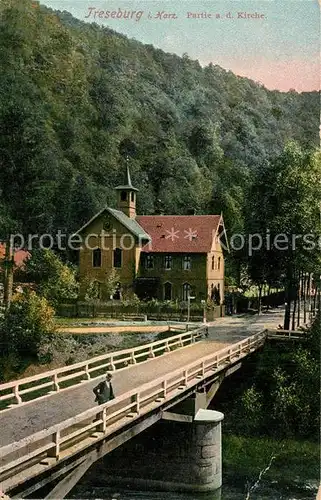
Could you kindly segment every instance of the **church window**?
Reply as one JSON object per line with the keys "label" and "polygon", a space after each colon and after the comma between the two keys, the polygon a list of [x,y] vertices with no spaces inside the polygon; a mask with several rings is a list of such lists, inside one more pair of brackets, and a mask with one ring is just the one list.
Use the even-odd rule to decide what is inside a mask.
{"label": "church window", "polygon": [[154,267],[154,256],[150,254],[147,254],[145,258],[145,265],[146,269],[153,269]]}
{"label": "church window", "polygon": [[187,255],[183,257],[183,270],[190,270],[191,268],[191,256]]}
{"label": "church window", "polygon": [[93,250],[92,259],[92,266],[96,268],[99,267],[101,267],[101,259],[102,261],[101,249],[99,248],[97,248]]}
{"label": "church window", "polygon": [[184,283],[183,286],[183,301],[187,301],[189,296],[191,295],[191,287],[189,283]]}
{"label": "church window", "polygon": [[165,270],[171,270],[172,268],[172,256],[170,255],[165,255],[165,260],[164,262],[165,266]]}
{"label": "church window", "polygon": [[172,284],[170,282],[166,282],[164,285],[164,300],[172,300]]}
{"label": "church window", "polygon": [[122,266],[122,251],[120,248],[116,248],[114,251],[113,256],[113,264],[115,268],[121,268]]}

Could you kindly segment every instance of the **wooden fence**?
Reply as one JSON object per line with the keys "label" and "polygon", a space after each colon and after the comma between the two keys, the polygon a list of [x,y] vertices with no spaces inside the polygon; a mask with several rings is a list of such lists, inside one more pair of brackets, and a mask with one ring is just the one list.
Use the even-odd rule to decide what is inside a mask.
{"label": "wooden fence", "polygon": [[132,348],[105,354],[88,360],[46,372],[30,377],[13,381],[0,385],[0,411],[7,409],[9,405],[16,404],[20,405],[39,398],[44,397],[59,391],[101,376],[108,370],[118,370],[124,368],[130,364],[135,364],[171,351],[175,349],[195,343],[203,338],[207,331],[206,326],[201,328],[176,335],[163,340],[156,341],[151,343]]}
{"label": "wooden fence", "polygon": [[[141,303],[137,305],[127,305],[120,303],[113,302],[99,303],[75,302],[77,303],[66,303],[58,305],[56,309],[58,316],[65,317],[102,317],[118,319],[146,319],[160,321],[186,321],[188,316],[188,310],[186,304],[179,307],[173,307],[166,304],[161,304],[157,305],[146,303]],[[216,318],[224,316],[224,306],[213,306],[210,308],[206,308],[205,312],[208,322]],[[202,321],[204,316],[204,309],[202,306],[191,304],[189,321]]]}
{"label": "wooden fence", "polygon": [[[19,441],[0,448],[0,480],[5,491],[37,474],[36,463],[41,461],[40,472],[57,464],[60,459],[65,459],[103,439],[128,424],[130,419],[134,420],[161,406],[186,390],[195,386],[201,381],[221,370],[259,348],[265,341],[267,332],[263,331],[193,362],[170,373],[125,393],[103,405],[91,409],[51,427],[38,432]],[[16,477],[15,473],[16,469],[20,471]]]}
{"label": "wooden fence", "polygon": [[267,330],[267,338],[269,339],[286,340],[299,340],[304,341],[308,339],[308,334],[306,330],[284,330],[282,329],[278,330],[274,329],[276,330]]}

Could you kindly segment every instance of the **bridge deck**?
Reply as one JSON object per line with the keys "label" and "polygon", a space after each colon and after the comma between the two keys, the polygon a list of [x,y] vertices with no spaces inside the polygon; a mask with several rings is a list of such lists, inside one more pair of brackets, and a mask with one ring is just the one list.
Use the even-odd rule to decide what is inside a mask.
{"label": "bridge deck", "polygon": [[[184,366],[239,340],[260,331],[265,327],[270,328],[276,327],[281,321],[283,311],[279,310],[260,316],[246,317],[230,317],[217,320],[209,329],[209,339],[136,365],[131,366],[114,375],[113,384],[116,396],[124,393]],[[33,401],[23,406],[18,406],[0,415],[0,446],[9,444],[75,416],[95,406],[92,388],[98,383],[97,379],[53,395],[45,399]]]}

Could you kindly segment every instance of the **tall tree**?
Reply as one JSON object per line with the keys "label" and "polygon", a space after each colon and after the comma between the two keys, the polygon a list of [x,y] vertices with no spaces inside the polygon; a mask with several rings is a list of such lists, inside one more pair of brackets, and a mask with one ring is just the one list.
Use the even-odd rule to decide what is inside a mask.
{"label": "tall tree", "polygon": [[248,264],[251,277],[258,283],[262,284],[266,281],[271,284],[275,279],[283,277],[286,294],[286,306],[284,328],[289,330],[291,305],[296,296],[300,271],[307,272],[321,268],[320,253],[318,247],[318,234],[320,234],[321,172],[320,152],[303,151],[296,143],[289,143],[285,148],[282,154],[258,172],[252,188],[247,221],[247,233],[251,241],[256,233],[255,246],[262,237],[260,248],[249,253]]}

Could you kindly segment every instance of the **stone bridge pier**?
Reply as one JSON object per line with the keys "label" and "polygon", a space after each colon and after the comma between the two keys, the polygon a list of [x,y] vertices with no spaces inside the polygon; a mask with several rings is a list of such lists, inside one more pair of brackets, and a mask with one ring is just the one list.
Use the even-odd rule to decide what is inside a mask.
{"label": "stone bridge pier", "polygon": [[[220,500],[221,496],[220,490],[222,482],[221,425],[224,415],[220,412],[200,408],[193,414],[165,412],[162,420],[107,455],[89,472],[85,480],[86,483],[97,484],[117,484],[131,488],[135,487],[143,490],[188,491],[213,491],[213,500]],[[190,402],[186,400],[184,406],[176,409],[181,412],[183,407],[188,408]]]}

